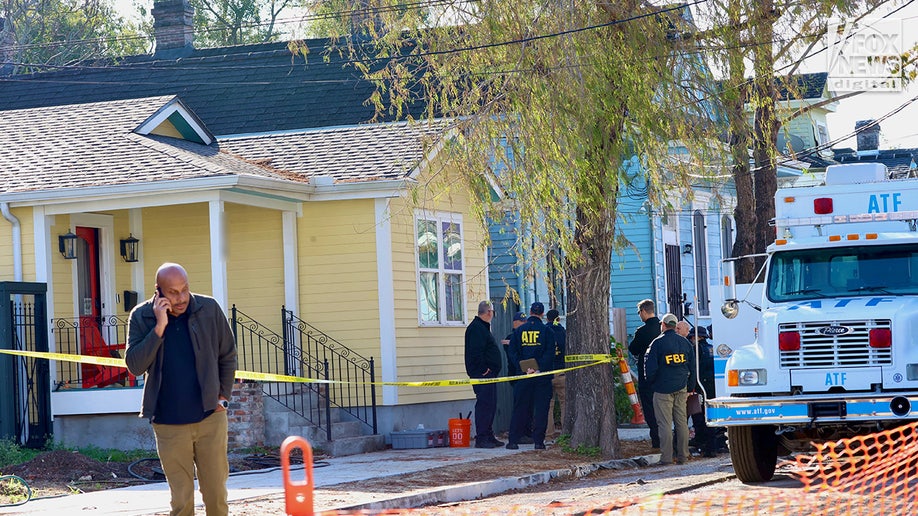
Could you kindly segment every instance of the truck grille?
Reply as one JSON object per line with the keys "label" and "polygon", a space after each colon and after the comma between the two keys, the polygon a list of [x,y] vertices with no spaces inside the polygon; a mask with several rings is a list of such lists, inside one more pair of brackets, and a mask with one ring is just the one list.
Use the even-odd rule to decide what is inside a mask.
{"label": "truck grille", "polygon": [[[793,351],[780,351],[780,366],[799,368],[821,368],[890,365],[892,361],[892,348],[871,348],[868,342],[870,330],[877,328],[891,329],[891,320],[862,320],[858,321],[841,321],[779,324],[779,332],[800,332],[800,349]],[[852,330],[843,335],[824,335],[818,330],[830,326],[843,326]]]}

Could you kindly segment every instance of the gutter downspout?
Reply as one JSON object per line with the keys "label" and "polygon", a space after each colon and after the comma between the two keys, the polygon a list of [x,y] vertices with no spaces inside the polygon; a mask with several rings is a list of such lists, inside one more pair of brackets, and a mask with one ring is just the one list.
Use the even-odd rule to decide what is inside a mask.
{"label": "gutter downspout", "polygon": [[22,248],[21,225],[20,221],[16,216],[11,213],[8,202],[0,202],[0,211],[5,219],[12,225],[12,247],[14,276],[14,280],[18,282],[23,281]]}

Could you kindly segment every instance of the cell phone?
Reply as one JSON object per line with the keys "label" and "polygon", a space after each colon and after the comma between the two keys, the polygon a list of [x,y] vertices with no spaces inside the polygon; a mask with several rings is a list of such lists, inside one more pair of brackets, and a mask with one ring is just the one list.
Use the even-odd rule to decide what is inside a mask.
{"label": "cell phone", "polygon": [[160,287],[157,286],[156,289],[156,294],[160,297],[164,297]]}

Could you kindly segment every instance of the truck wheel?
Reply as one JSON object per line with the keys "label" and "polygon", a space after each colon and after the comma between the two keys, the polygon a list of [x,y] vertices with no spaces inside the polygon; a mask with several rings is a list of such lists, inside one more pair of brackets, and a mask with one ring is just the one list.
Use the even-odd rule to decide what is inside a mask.
{"label": "truck wheel", "polygon": [[771,480],[775,471],[777,460],[777,437],[774,432],[774,427],[769,425],[760,426],[744,426],[728,427],[728,443],[733,467],[738,479],[745,483],[765,482]]}

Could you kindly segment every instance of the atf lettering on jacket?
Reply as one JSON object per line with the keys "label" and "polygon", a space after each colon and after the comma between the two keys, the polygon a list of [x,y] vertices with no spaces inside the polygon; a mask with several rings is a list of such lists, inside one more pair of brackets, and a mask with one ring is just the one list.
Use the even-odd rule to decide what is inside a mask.
{"label": "atf lettering on jacket", "polygon": [[673,354],[669,354],[664,356],[665,364],[680,364],[686,362],[685,354],[681,353],[677,353]]}
{"label": "atf lettering on jacket", "polygon": [[538,346],[541,344],[540,339],[540,331],[536,330],[535,331],[529,330],[531,331],[521,331],[520,335],[521,341],[522,346]]}

